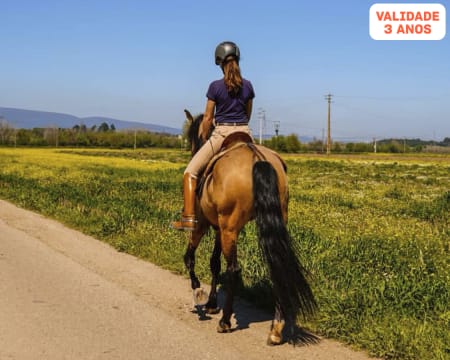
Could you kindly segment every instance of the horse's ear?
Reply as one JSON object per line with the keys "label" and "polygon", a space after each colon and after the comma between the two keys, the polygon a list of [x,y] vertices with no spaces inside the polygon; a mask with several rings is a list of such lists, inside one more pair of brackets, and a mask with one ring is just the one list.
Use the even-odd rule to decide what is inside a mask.
{"label": "horse's ear", "polygon": [[194,119],[192,115],[189,111],[185,109],[184,111],[186,116],[186,118],[191,124],[194,120]]}

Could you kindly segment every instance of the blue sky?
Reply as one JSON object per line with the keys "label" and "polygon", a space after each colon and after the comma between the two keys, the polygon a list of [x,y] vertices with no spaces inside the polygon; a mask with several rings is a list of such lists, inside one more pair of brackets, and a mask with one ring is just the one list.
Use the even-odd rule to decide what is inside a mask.
{"label": "blue sky", "polygon": [[[251,125],[258,136],[258,113],[262,108],[266,115],[266,134],[274,134],[273,121],[279,121],[281,134],[293,133],[321,138],[327,119],[327,105],[323,95],[334,94],[332,106],[332,136],[336,141],[355,137],[368,141],[375,137],[416,137],[439,140],[450,136],[450,34],[440,41],[375,41],[369,37],[369,9],[376,1],[355,0],[343,1],[318,1],[280,0],[276,1],[136,0],[66,0],[0,0],[1,27],[0,106],[68,113],[79,117],[100,116],[158,124],[180,128],[184,120],[183,109],[188,108],[194,113],[204,112],[208,84],[221,76],[221,71],[214,63],[214,47],[223,40],[232,40],[241,47],[241,73],[253,83],[256,94]],[[447,7],[447,25],[449,8],[447,1],[440,2]]]}

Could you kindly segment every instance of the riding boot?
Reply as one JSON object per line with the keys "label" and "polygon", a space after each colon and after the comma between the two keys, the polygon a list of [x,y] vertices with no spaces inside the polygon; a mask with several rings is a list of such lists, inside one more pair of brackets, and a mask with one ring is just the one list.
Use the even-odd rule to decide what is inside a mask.
{"label": "riding boot", "polygon": [[195,215],[195,206],[196,194],[195,192],[197,183],[197,179],[189,173],[185,173],[183,179],[183,183],[184,205],[181,220],[172,222],[171,227],[178,230],[194,230],[197,222]]}

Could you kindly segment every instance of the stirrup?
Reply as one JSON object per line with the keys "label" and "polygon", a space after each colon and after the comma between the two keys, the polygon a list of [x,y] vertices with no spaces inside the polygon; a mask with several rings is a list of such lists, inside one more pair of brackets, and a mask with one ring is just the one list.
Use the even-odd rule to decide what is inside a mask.
{"label": "stirrup", "polygon": [[187,216],[189,217],[182,216],[181,220],[171,222],[170,227],[173,229],[182,231],[184,230],[191,231],[195,230],[197,222],[195,215],[191,215],[193,216]]}

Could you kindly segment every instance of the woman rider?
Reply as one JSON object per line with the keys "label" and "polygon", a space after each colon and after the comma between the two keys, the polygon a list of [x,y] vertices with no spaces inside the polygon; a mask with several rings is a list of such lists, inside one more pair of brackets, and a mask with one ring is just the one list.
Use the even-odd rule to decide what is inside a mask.
{"label": "woman rider", "polygon": [[255,95],[251,82],[242,77],[239,66],[240,50],[235,43],[227,41],[219,44],[215,51],[215,63],[220,66],[224,74],[223,78],[212,82],[209,86],[207,93],[207,102],[202,124],[204,135],[215,121],[215,129],[208,140],[193,157],[185,170],[183,178],[183,185],[184,205],[181,220],[172,222],[172,227],[179,230],[194,230],[196,225],[195,208],[195,191],[198,177],[205,168],[212,157],[218,153],[226,136],[236,131],[251,133],[248,125],[252,110],[252,101]]}

